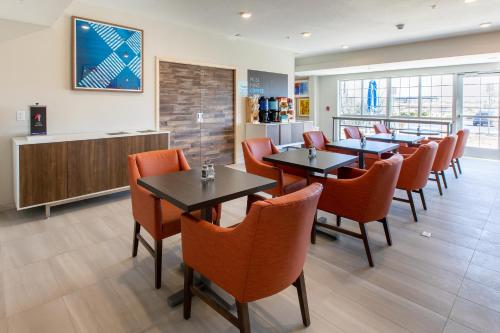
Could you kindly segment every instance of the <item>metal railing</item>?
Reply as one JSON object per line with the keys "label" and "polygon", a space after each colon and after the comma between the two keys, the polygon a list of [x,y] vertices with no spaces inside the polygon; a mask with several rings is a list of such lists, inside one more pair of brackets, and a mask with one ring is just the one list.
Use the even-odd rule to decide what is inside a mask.
{"label": "metal railing", "polygon": [[341,132],[342,127],[353,126],[360,128],[373,128],[373,124],[378,123],[384,123],[389,128],[394,128],[394,124],[414,124],[419,126],[424,125],[445,127],[446,131],[439,130],[441,134],[449,135],[453,133],[454,122],[450,120],[432,120],[424,118],[414,118],[376,117],[368,116],[370,117],[356,116],[333,116],[333,129],[332,136],[333,140],[340,140]]}

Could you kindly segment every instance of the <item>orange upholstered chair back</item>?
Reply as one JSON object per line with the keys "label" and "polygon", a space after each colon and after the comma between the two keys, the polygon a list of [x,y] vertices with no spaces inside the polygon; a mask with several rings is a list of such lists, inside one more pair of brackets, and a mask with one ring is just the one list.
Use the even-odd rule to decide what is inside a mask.
{"label": "orange upholstered chair back", "polygon": [[344,132],[347,139],[360,139],[362,135],[358,127],[352,126],[346,126],[348,127],[344,127]]}
{"label": "orange upholstered chair back", "polygon": [[436,142],[431,141],[429,143],[420,145],[418,149],[410,156],[404,159],[401,169],[400,175],[397,184],[397,188],[408,190],[415,190],[423,188],[427,183],[430,172],[437,152],[438,146]]}
{"label": "orange upholstered chair back", "polygon": [[146,228],[147,230],[155,239],[161,236],[161,209],[160,200],[156,198],[148,191],[137,184],[137,180],[142,177],[158,175],[173,172],[190,169],[182,150],[173,149],[171,150],[165,150],[145,152],[131,155],[128,156],[129,183],[131,192],[132,207],[134,219]]}
{"label": "orange upholstered chair back", "polygon": [[310,234],[317,205],[322,189],[322,185],[316,183],[294,193],[280,197],[254,203],[244,221],[237,227],[248,237],[252,237],[252,243],[251,255],[248,260],[245,283],[241,292],[241,301],[248,302],[270,296],[290,286],[297,278],[302,271],[310,241]]}
{"label": "orange upholstered chair back", "polygon": [[389,133],[390,135],[391,131],[386,127],[386,125],[382,123],[378,123],[374,125],[374,129],[376,134],[383,133]]}
{"label": "orange upholstered chair back", "polygon": [[466,144],[470,133],[470,129],[463,129],[458,131],[456,135],[457,137],[457,141],[455,149],[453,155],[452,159],[460,158],[463,156]]}
{"label": "orange upholstered chair back", "polygon": [[457,139],[456,136],[447,136],[439,142],[437,151],[435,159],[432,167],[432,171],[442,171],[447,170],[450,165],[456,144]]}
{"label": "orange upholstered chair back", "polygon": [[319,150],[326,150],[326,144],[330,142],[329,141],[326,137],[322,131],[309,131],[311,132],[307,132],[303,133],[304,142],[306,147],[308,148],[312,146]]}
{"label": "orange upholstered chair back", "polygon": [[388,159],[375,162],[369,170],[365,171],[358,178],[331,180],[325,178],[326,187],[324,190],[319,202],[318,208],[322,210],[332,212],[342,217],[348,218],[356,221],[362,223],[379,220],[387,216],[392,200],[403,160],[401,155],[397,154]]}
{"label": "orange upholstered chair back", "polygon": [[257,161],[262,162],[264,156],[267,156],[273,154],[279,153],[278,149],[274,146],[270,138],[256,138],[252,139],[248,139],[242,142],[242,146],[245,160],[245,163],[247,163],[247,157],[251,157]]}

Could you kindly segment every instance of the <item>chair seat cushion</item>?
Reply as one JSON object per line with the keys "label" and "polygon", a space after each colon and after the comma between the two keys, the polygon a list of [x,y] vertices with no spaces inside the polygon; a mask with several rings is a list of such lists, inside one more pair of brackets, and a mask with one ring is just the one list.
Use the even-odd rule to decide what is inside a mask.
{"label": "chair seat cushion", "polygon": [[[172,204],[165,200],[161,200],[162,220],[162,233],[164,238],[181,232],[180,218],[184,211]],[[201,220],[201,210],[191,212],[192,215]],[[215,221],[217,220],[217,212],[215,208],[212,208],[212,220]]]}
{"label": "chair seat cushion", "polygon": [[303,188],[307,186],[307,182],[306,178],[287,173],[283,173],[283,185],[284,193],[287,194],[292,193]]}

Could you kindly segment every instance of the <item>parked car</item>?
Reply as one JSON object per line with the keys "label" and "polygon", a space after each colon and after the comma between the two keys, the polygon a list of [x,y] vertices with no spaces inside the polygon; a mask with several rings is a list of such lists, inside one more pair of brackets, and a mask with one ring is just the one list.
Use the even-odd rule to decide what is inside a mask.
{"label": "parked car", "polygon": [[492,121],[490,118],[486,118],[492,115],[488,112],[478,112],[473,118],[472,125],[475,126],[492,126]]}

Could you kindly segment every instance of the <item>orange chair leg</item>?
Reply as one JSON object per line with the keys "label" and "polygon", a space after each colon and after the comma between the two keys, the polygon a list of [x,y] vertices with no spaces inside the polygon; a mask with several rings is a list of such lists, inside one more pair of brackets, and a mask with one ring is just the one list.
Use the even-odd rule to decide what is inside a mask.
{"label": "orange chair leg", "polygon": [[184,268],[184,296],[183,311],[183,315],[184,319],[188,320],[190,318],[191,314],[192,295],[191,288],[193,284],[193,269],[188,266],[185,263]]}
{"label": "orange chair leg", "polygon": [[162,264],[162,240],[156,240],[155,243],[155,252],[154,256],[155,262],[155,285],[156,289],[160,289],[161,287]]}
{"label": "orange chair leg", "polygon": [[305,280],[303,272],[302,271],[300,275],[297,279],[294,284],[297,290],[299,301],[302,318],[304,326],[306,327],[310,326],[310,318],[308,306],[307,295],[306,291]]}
{"label": "orange chair leg", "polygon": [[441,171],[441,175],[443,179],[444,187],[447,189],[448,188],[446,179],[445,174],[445,172],[443,171]]}
{"label": "orange chair leg", "polygon": [[415,206],[411,190],[407,190],[408,200],[411,207],[412,214],[415,222],[418,222],[418,220]]}
{"label": "orange chair leg", "polygon": [[436,180],[439,192],[439,193],[442,197],[443,193],[442,190],[441,183],[440,179],[439,174],[438,172],[433,172],[435,176],[435,180]]}
{"label": "orange chair leg", "polygon": [[387,244],[390,246],[392,246],[392,241],[390,232],[388,224],[387,218],[382,218],[384,219],[379,220],[383,225],[386,238]]}
{"label": "orange chair leg", "polygon": [[240,333],[250,333],[250,323],[248,307],[248,303],[241,303],[237,301],[236,302],[237,311],[239,324]]}
{"label": "orange chair leg", "polygon": [[455,162],[453,159],[451,162],[451,166],[453,170],[455,178],[458,179],[457,169],[456,168]]}
{"label": "orange chair leg", "polygon": [[361,233],[361,237],[363,241],[367,257],[370,267],[374,267],[374,264],[372,258],[368,240],[368,236],[364,225],[363,223],[359,223],[359,225]]}
{"label": "orange chair leg", "polygon": [[136,257],[137,256],[138,248],[139,241],[138,236],[140,234],[141,226],[138,222],[135,222],[133,237],[133,242],[132,257]]}

